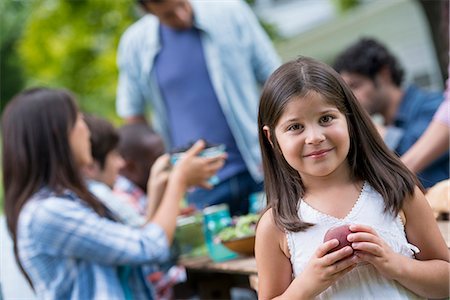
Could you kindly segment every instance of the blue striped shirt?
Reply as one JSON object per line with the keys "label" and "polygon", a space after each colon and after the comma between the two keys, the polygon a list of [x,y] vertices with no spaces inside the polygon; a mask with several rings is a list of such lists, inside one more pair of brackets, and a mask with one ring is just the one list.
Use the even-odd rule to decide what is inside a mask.
{"label": "blue striped shirt", "polygon": [[42,299],[96,299],[103,300],[124,299],[125,295],[120,283],[118,270],[122,266],[127,265],[131,266],[131,272],[127,283],[133,294],[134,299],[153,299],[153,288],[147,284],[144,278],[144,272],[140,266],[147,263],[159,262],[167,259],[168,251],[168,241],[162,229],[155,224],[149,224],[140,228],[133,228],[100,216],[78,198],[75,194],[68,192],[61,196],[57,196],[44,188],[34,195],[26,204],[20,214],[18,226],[18,248],[20,262],[31,279],[38,297]]}

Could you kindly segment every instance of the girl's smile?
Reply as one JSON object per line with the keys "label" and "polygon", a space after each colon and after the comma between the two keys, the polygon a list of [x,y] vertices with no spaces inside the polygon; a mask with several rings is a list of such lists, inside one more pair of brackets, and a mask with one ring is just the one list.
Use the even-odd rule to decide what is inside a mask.
{"label": "girl's smile", "polygon": [[304,157],[309,157],[313,159],[319,159],[325,157],[328,153],[334,149],[335,148],[330,148],[332,149],[325,149],[311,152],[311,153],[304,155]]}

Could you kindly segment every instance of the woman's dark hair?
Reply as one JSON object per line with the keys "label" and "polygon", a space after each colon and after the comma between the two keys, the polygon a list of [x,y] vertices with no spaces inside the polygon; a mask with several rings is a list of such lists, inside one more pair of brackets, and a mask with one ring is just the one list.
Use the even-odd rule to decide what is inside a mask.
{"label": "woman's dark hair", "polygon": [[109,153],[117,148],[119,143],[119,135],[117,131],[112,124],[108,121],[102,118],[89,114],[84,114],[84,119],[90,131],[91,152],[94,159],[96,161],[100,164],[100,168],[103,169],[105,165],[105,161],[108,154]]}
{"label": "woman's dark hair", "polygon": [[396,86],[400,87],[404,77],[404,72],[402,67],[396,57],[388,51],[388,50],[383,44],[372,38],[362,38],[338,55],[334,64],[334,68],[338,73],[346,72],[359,74],[367,77],[374,81],[376,76],[380,73],[383,68],[387,67],[390,71],[392,81]]}
{"label": "woman's dark hair", "polygon": [[[349,88],[338,74],[329,66],[313,59],[304,56],[284,64],[273,73],[264,85],[259,108],[258,121],[259,138],[262,154],[265,183],[265,189],[269,203],[267,209],[272,208],[275,222],[278,228],[296,232],[304,230],[312,225],[301,220],[297,212],[299,202],[305,193],[305,188],[298,172],[289,165],[284,158],[278,143],[275,132],[275,128],[288,103],[294,98],[302,98],[313,92],[320,94],[346,116],[350,139],[350,148],[347,157],[351,175],[356,180],[365,180],[377,191],[381,194],[385,202],[385,210],[397,214],[402,207],[405,197],[414,194],[414,189],[418,182],[416,178],[385,145],[373,124],[369,116],[360,105]],[[265,125],[269,127],[271,140],[270,142],[262,130]]]}
{"label": "woman's dark hair", "polygon": [[88,191],[72,153],[69,142],[69,133],[75,124],[78,114],[78,110],[73,96],[68,91],[43,88],[33,88],[24,91],[15,96],[7,105],[2,116],[1,126],[3,146],[2,158],[3,182],[5,198],[4,209],[6,216],[8,229],[14,242],[14,252],[18,263],[31,285],[31,281],[23,269],[18,258],[17,245],[17,228],[20,212],[29,199],[39,190],[43,187],[47,187],[53,192],[60,196],[65,190],[70,190],[77,194],[82,200],[100,215],[104,214],[104,207]]}

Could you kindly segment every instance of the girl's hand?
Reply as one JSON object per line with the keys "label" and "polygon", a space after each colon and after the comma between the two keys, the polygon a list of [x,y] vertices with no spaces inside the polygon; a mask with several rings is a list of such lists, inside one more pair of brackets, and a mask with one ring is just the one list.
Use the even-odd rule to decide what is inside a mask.
{"label": "girl's hand", "polygon": [[352,244],[355,254],[359,261],[363,261],[371,264],[385,277],[389,279],[395,279],[398,271],[400,268],[396,265],[402,261],[397,253],[395,253],[383,239],[379,237],[375,230],[369,226],[354,224],[350,225],[350,229],[353,233],[348,235],[348,239]]}
{"label": "girl's hand", "polygon": [[339,278],[350,271],[355,267],[357,262],[356,258],[352,255],[353,251],[352,247],[347,246],[339,250],[329,253],[327,253],[340,244],[337,239],[333,239],[326,242],[319,246],[302,273],[298,277],[298,281],[306,291],[308,298],[313,298],[325,290]]}
{"label": "girl's hand", "polygon": [[209,178],[216,174],[219,169],[223,167],[226,158],[226,154],[222,154],[214,157],[202,157],[198,156],[205,146],[205,142],[203,140],[199,140],[187,151],[184,154],[174,166],[172,171],[171,178],[176,178],[181,184],[185,184],[187,188],[194,186],[199,186],[205,188],[210,189],[213,187],[208,182]]}
{"label": "girl's hand", "polygon": [[153,215],[159,206],[166,188],[170,172],[170,154],[164,154],[157,159],[152,166],[147,184],[147,205],[146,216],[150,219]]}
{"label": "girl's hand", "polygon": [[147,184],[147,191],[156,190],[165,190],[166,185],[169,177],[171,165],[170,164],[170,154],[164,154],[158,157],[152,166]]}

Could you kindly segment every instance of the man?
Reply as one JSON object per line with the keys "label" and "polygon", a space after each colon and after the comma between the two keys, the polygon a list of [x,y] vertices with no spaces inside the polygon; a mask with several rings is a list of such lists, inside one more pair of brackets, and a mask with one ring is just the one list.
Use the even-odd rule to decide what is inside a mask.
{"label": "man", "polygon": [[[379,130],[387,145],[399,155],[404,154],[422,134],[432,120],[433,116],[443,99],[443,93],[426,91],[411,84],[404,89],[401,85],[404,73],[402,67],[394,56],[380,43],[374,39],[364,38],[348,48],[336,59],[334,67],[348,84],[359,101],[370,115],[380,115],[385,123],[379,126]],[[449,161],[448,152],[417,175],[425,187],[429,187],[440,181],[449,177]]]}
{"label": "man", "polygon": [[219,183],[211,191],[198,189],[188,195],[188,201],[200,208],[224,202],[229,203],[231,214],[245,214],[248,210],[248,194],[262,190],[262,173],[256,124],[260,87],[279,64],[279,60],[267,36],[245,2],[239,0],[227,1],[143,0],[139,3],[149,13],[134,24],[123,34],[119,47],[118,62],[120,72],[117,96],[117,112],[128,122],[145,122],[146,107],[152,107],[154,128],[163,136],[166,147],[170,149],[182,148],[199,139],[203,139],[212,144],[225,144],[228,157],[226,165],[218,173]]}

